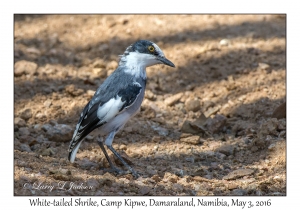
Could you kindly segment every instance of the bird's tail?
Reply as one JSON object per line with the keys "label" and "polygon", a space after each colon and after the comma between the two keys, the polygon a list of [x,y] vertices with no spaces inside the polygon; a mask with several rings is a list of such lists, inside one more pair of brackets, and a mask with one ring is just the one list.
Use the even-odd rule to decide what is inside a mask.
{"label": "bird's tail", "polygon": [[72,163],[74,162],[77,152],[82,142],[81,140],[80,143],[79,141],[75,147],[71,148],[68,150],[69,154],[68,156],[68,160]]}

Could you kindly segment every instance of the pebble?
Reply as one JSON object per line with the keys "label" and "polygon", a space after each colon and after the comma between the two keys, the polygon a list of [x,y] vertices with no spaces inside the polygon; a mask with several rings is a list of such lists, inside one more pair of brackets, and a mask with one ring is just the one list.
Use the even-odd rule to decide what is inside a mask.
{"label": "pebble", "polygon": [[108,63],[106,67],[107,69],[111,70],[115,70],[117,68],[118,64],[118,62],[114,61],[112,61]]}
{"label": "pebble", "polygon": [[180,141],[190,144],[194,145],[198,145],[200,142],[200,136],[191,136],[189,137],[181,138]]}
{"label": "pebble", "polygon": [[30,133],[27,127],[23,127],[19,128],[19,132],[18,130],[20,136],[28,136]]}
{"label": "pebble", "polygon": [[283,119],[281,118],[286,118],[286,102],[285,102],[281,104],[274,110],[274,111],[272,115],[272,118]]}
{"label": "pebble", "polygon": [[232,195],[239,196],[243,196],[247,194],[247,191],[243,189],[235,189],[232,191]]}
{"label": "pebble", "polygon": [[49,147],[49,148],[43,150],[39,153],[43,156],[50,156],[55,154],[55,150],[54,152],[53,148]]}
{"label": "pebble", "polygon": [[269,69],[270,67],[270,65],[265,63],[258,63],[258,69],[265,70]]}
{"label": "pebble", "polygon": [[161,136],[167,136],[169,133],[170,132],[166,129],[159,126],[151,126],[156,132],[157,130],[157,133]]}
{"label": "pebble", "polygon": [[177,183],[177,182],[179,179],[179,177],[174,174],[172,174],[168,172],[166,172],[164,176],[163,181],[166,182]]}
{"label": "pebble", "polygon": [[183,133],[198,134],[200,133],[200,131],[194,127],[191,126],[191,122],[187,120],[185,121],[184,122],[181,128],[181,132]]}
{"label": "pebble", "polygon": [[72,84],[73,85],[69,85],[65,86],[65,91],[71,95],[72,96],[78,96],[83,94],[84,92],[84,90],[83,89],[79,89],[75,88],[76,87]]}
{"label": "pebble", "polygon": [[20,151],[31,152],[32,152],[32,151],[29,146],[30,145],[25,144],[21,144],[20,147]]}
{"label": "pebble", "polygon": [[14,75],[16,76],[20,76],[24,74],[34,75],[37,71],[38,65],[35,63],[29,61],[21,60],[22,61],[17,61],[14,65]]}
{"label": "pebble", "polygon": [[120,145],[119,149],[122,150],[126,150],[127,148],[127,146],[123,144],[121,145]]}
{"label": "pebble", "polygon": [[93,97],[96,91],[92,90],[87,90],[87,95]]}
{"label": "pebble", "polygon": [[151,188],[147,186],[140,186],[139,189],[138,193],[141,195],[146,195],[150,192]]}
{"label": "pebble", "polygon": [[49,108],[51,106],[52,102],[49,98],[48,100],[47,100],[43,103],[46,108]]}
{"label": "pebble", "polygon": [[268,150],[272,151],[275,150],[276,146],[276,144],[274,143],[270,145],[269,144]]}
{"label": "pebble", "polygon": [[218,43],[222,46],[228,46],[230,42],[228,39],[223,39]]}
{"label": "pebble", "polygon": [[98,167],[98,164],[95,163],[85,158],[80,162],[80,167],[87,170],[88,169],[92,168],[93,167]]}
{"label": "pebble", "polygon": [[193,99],[188,99],[185,103],[185,107],[187,111],[191,111],[196,112],[200,110],[201,106],[200,100],[196,99],[197,100]]}
{"label": "pebble", "polygon": [[19,117],[16,117],[14,120],[14,124],[15,124],[19,127],[24,127],[26,124],[25,120]]}
{"label": "pebble", "polygon": [[222,178],[226,180],[231,180],[239,178],[244,176],[248,176],[253,174],[254,172],[254,170],[250,169],[239,169],[235,170],[231,172],[227,175]]}
{"label": "pebble", "polygon": [[210,133],[217,133],[222,132],[223,129],[226,124],[227,120],[227,118],[223,115],[218,114],[213,118],[208,118],[206,122],[206,127]]}
{"label": "pebble", "polygon": [[30,109],[25,109],[21,111],[20,114],[20,118],[25,119],[23,120],[27,120],[31,118],[32,116],[32,110]]}
{"label": "pebble", "polygon": [[212,107],[207,110],[204,114],[207,118],[208,117],[216,113],[220,110],[221,106],[220,105],[218,106]]}
{"label": "pebble", "polygon": [[232,145],[223,145],[217,149],[217,151],[224,154],[228,156],[231,155],[233,155],[235,151],[235,147]]}
{"label": "pebble", "polygon": [[155,170],[155,168],[149,165],[149,166],[146,167],[146,172],[152,176],[156,174],[157,174],[157,170]]}
{"label": "pebble", "polygon": [[94,191],[98,188],[99,188],[100,184],[99,183],[96,179],[92,178],[87,181],[87,186],[91,186],[92,187],[91,190]]}
{"label": "pebble", "polygon": [[169,97],[164,100],[164,103],[169,106],[172,106],[178,102],[183,95],[183,93],[178,93],[174,95]]}
{"label": "pebble", "polygon": [[47,118],[47,116],[45,114],[41,113],[37,113],[35,116],[36,119],[42,120],[46,120]]}
{"label": "pebble", "polygon": [[239,186],[237,184],[233,183],[229,183],[227,187],[229,190],[235,189]]}
{"label": "pebble", "polygon": [[216,152],[215,155],[218,159],[224,160],[226,156],[226,155],[219,152]]}
{"label": "pebble", "polygon": [[276,135],[276,136],[278,135],[278,131],[277,130],[279,122],[278,121],[276,118],[273,118],[269,119],[261,124],[261,125],[258,132],[258,138],[261,139],[266,139],[264,138],[268,135]]}
{"label": "pebble", "polygon": [[49,124],[46,124],[42,126],[42,129],[46,132],[45,136],[51,141],[60,142],[68,142],[72,138],[73,132],[74,131],[69,125],[63,124],[57,124],[53,126]]}

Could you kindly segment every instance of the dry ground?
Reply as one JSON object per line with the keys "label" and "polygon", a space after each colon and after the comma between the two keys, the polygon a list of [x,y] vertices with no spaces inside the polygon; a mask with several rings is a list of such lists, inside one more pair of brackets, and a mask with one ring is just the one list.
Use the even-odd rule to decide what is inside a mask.
{"label": "dry ground", "polygon": [[[286,90],[286,17],[282,15],[16,15],[14,25],[14,119],[14,195],[286,195],[286,123],[285,112]],[[177,67],[173,68],[160,65],[147,68],[148,81],[146,94],[140,113],[135,116],[116,137],[113,145],[131,164],[141,175],[136,181],[130,174],[118,176],[103,171],[109,166],[96,142],[97,134],[92,132],[80,147],[74,164],[67,162],[67,148],[80,113],[97,88],[117,66],[118,56],[124,52],[127,46],[139,39],[146,39],[154,41]],[[73,182],[79,188],[68,190]],[[123,168],[122,164],[116,161],[117,166]]]}

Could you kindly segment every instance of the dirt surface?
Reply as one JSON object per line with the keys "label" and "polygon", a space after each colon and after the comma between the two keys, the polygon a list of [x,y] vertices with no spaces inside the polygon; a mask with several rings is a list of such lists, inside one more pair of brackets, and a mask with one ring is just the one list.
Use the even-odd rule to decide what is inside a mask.
{"label": "dirt surface", "polygon": [[[286,17],[282,15],[15,15],[14,31],[14,195],[222,195],[286,195],[286,117],[285,113],[286,89]],[[176,69],[160,65],[147,68],[148,83],[145,97],[140,111],[115,138],[113,146],[141,175],[137,180],[130,174],[116,176],[105,171],[109,166],[96,141],[98,133],[92,132],[81,146],[77,154],[75,163],[71,164],[67,159],[69,143],[81,111],[92,96],[97,88],[118,65],[118,56],[124,53],[126,47],[139,39],[147,39],[155,42],[176,66]],[[121,163],[115,159],[117,166],[124,169]]]}

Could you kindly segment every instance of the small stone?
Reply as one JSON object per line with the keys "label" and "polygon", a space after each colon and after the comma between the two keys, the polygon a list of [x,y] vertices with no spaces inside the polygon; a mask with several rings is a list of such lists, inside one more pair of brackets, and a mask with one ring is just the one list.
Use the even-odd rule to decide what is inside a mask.
{"label": "small stone", "polygon": [[157,143],[161,141],[161,137],[159,136],[153,136],[152,139],[153,142]]}
{"label": "small stone", "polygon": [[43,150],[39,153],[43,156],[48,156],[55,155],[55,150],[54,152],[53,148],[49,147],[49,148]]}
{"label": "small stone", "polygon": [[200,142],[200,136],[189,136],[191,137],[181,138],[180,141],[190,144],[194,145],[198,145]]}
{"label": "small stone", "polygon": [[114,61],[112,61],[108,63],[106,67],[107,69],[111,70],[115,70],[117,68],[118,64],[118,62]]}
{"label": "small stone", "polygon": [[197,168],[193,170],[192,173],[193,176],[198,176],[202,177],[208,174],[208,171],[203,168]]}
{"label": "small stone", "polygon": [[156,174],[157,174],[157,170],[153,169],[155,168],[153,167],[149,165],[149,166],[146,167],[146,172],[152,176]]}
{"label": "small stone", "polygon": [[265,63],[258,63],[258,69],[265,70],[266,70],[270,68],[270,65],[269,65]]}
{"label": "small stone", "polygon": [[24,127],[26,124],[25,120],[19,117],[16,117],[14,120],[14,124],[15,124],[19,127]]}
{"label": "small stone", "polygon": [[16,76],[20,76],[24,74],[34,75],[37,71],[37,69],[38,67],[36,63],[31,62],[23,60],[16,62],[14,66],[14,75]]}
{"label": "small stone", "polygon": [[177,176],[174,174],[172,174],[168,172],[166,172],[163,179],[165,182],[177,183],[178,179],[179,180],[178,176]]}
{"label": "small stone", "polygon": [[92,178],[88,180],[87,183],[88,186],[92,188],[91,189],[92,191],[96,191],[97,187],[98,189],[100,185],[99,183],[96,179]]}
{"label": "small stone", "polygon": [[268,150],[272,151],[275,150],[276,146],[276,144],[274,143],[270,145],[269,144]]}
{"label": "small stone", "polygon": [[105,69],[103,68],[94,68],[93,71],[94,74],[98,77],[102,78],[106,76],[106,74],[107,74]]}
{"label": "small stone", "polygon": [[239,186],[237,184],[233,183],[229,183],[227,187],[229,190],[235,189]]}
{"label": "small stone", "polygon": [[102,43],[99,47],[99,50],[102,51],[109,49],[109,45],[105,43],[103,45]]}
{"label": "small stone", "polygon": [[72,96],[78,96],[84,93],[84,90],[83,89],[79,89],[75,88],[76,87],[72,84],[73,85],[69,85],[65,86],[65,91],[71,95]]}
{"label": "small stone", "polygon": [[183,93],[178,93],[174,95],[169,97],[164,100],[164,103],[169,106],[172,106],[178,102],[183,95]]}
{"label": "small stone", "polygon": [[207,110],[204,114],[207,118],[212,115],[215,114],[220,110],[221,106],[220,105],[218,106],[212,107]]}
{"label": "small stone", "polygon": [[86,158],[84,158],[81,162],[80,160],[80,164],[79,162],[81,168],[87,170],[93,167],[98,167],[98,164],[95,163],[91,161]]}
{"label": "small stone", "polygon": [[109,70],[107,72],[107,77],[111,75],[114,71],[113,69]]}
{"label": "small stone", "polygon": [[175,192],[181,192],[185,189],[184,188],[181,184],[175,183],[175,185],[174,183],[172,187]]}
{"label": "small stone", "polygon": [[151,188],[147,186],[142,186],[140,187],[139,188],[138,194],[139,193],[141,195],[146,195],[150,192]]}
{"label": "small stone", "polygon": [[61,142],[66,142],[71,140],[73,133],[73,129],[68,125],[62,124],[58,124],[53,126],[49,124],[46,124],[42,126],[42,129],[46,132],[46,136],[50,141]]}
{"label": "small stone", "polygon": [[226,180],[231,180],[239,178],[244,176],[248,176],[253,174],[254,172],[254,170],[250,169],[239,169],[235,170],[231,172],[227,175],[222,178]]}
{"label": "small stone", "polygon": [[232,191],[232,195],[239,196],[243,196],[247,194],[247,191],[243,189],[235,189]]}
{"label": "small stone", "polygon": [[278,132],[277,130],[279,123],[277,119],[276,118],[272,118],[270,119],[269,119],[261,124],[260,128],[258,132],[258,138],[261,139],[266,139],[264,138],[268,135],[273,135],[278,136]]}
{"label": "small stone", "polygon": [[166,129],[159,126],[150,126],[161,136],[167,136],[169,133],[170,132]]}
{"label": "small stone", "polygon": [[146,90],[145,93],[145,98],[153,101],[156,100],[156,95],[150,90]]}
{"label": "small stone", "polygon": [[20,117],[25,120],[27,120],[31,118],[32,116],[32,110],[30,109],[24,109],[24,110],[20,112]]}
{"label": "small stone", "polygon": [[194,163],[195,162],[195,158],[193,157],[188,157],[184,159],[188,162]]}
{"label": "small stone", "polygon": [[160,182],[161,181],[161,177],[160,179],[159,175],[156,174],[152,176],[151,179],[152,179],[156,182]]}
{"label": "small stone", "polygon": [[88,96],[93,97],[96,91],[92,90],[88,90],[87,93]]}
{"label": "small stone", "polygon": [[195,128],[191,126],[191,122],[187,120],[185,121],[184,122],[182,126],[181,131],[183,133],[198,134],[200,133],[198,129],[195,129]]}
{"label": "small stone", "polygon": [[223,39],[218,43],[222,46],[228,46],[230,42],[228,39]]}
{"label": "small stone", "polygon": [[20,147],[20,151],[31,152],[32,152],[32,151],[29,146],[30,145],[25,144],[21,144]]}
{"label": "small stone", "polygon": [[223,146],[219,147],[216,151],[224,154],[228,156],[231,155],[233,155],[235,151],[235,147],[232,145],[221,145]]}
{"label": "small stone", "polygon": [[127,146],[123,144],[121,145],[120,145],[119,149],[122,150],[126,150],[127,148]]}
{"label": "small stone", "polygon": [[19,132],[18,130],[20,136],[28,136],[30,133],[28,129],[29,128],[23,127],[19,128]]}
{"label": "small stone", "polygon": [[226,155],[219,152],[216,152],[215,155],[218,159],[224,160],[226,156]]}
{"label": "small stone", "polygon": [[201,106],[200,100],[196,99],[196,100],[194,99],[190,100],[192,99],[188,100],[185,102],[185,107],[187,111],[191,111],[196,112],[200,110]]}
{"label": "small stone", "polygon": [[48,100],[45,101],[44,104],[45,107],[48,108],[51,106],[52,102],[49,98]]}
{"label": "small stone", "polygon": [[104,60],[102,59],[96,59],[98,60],[94,61],[93,66],[95,68],[101,68],[105,69],[106,68],[106,64]]}
{"label": "small stone", "polygon": [[45,114],[41,113],[37,113],[35,116],[36,119],[42,120],[46,120],[47,118],[47,116]]}
{"label": "small stone", "polygon": [[272,118],[283,119],[281,118],[286,118],[286,102],[283,103],[277,107],[274,111],[272,115]]}
{"label": "small stone", "polygon": [[217,133],[221,132],[226,124],[227,120],[227,118],[225,116],[218,114],[212,119],[210,117],[206,122],[206,126],[209,132],[212,133]]}

